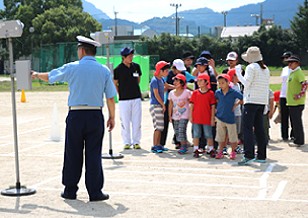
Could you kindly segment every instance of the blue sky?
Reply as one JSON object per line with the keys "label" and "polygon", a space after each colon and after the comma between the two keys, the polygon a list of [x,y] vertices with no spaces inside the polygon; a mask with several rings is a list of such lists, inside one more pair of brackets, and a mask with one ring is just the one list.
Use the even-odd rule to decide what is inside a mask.
{"label": "blue sky", "polygon": [[117,18],[124,19],[136,22],[141,22],[149,19],[154,17],[158,17],[169,16],[173,13],[175,13],[175,7],[171,7],[170,4],[173,3],[181,4],[182,6],[178,8],[178,11],[182,11],[192,9],[207,7],[217,12],[225,11],[245,5],[255,3],[263,2],[264,0],[212,0],[185,0],[187,1],[179,0],[177,1],[171,0],[111,0],[85,0],[95,5],[99,9],[106,13],[110,18],[114,19],[114,8],[117,13],[118,11]]}

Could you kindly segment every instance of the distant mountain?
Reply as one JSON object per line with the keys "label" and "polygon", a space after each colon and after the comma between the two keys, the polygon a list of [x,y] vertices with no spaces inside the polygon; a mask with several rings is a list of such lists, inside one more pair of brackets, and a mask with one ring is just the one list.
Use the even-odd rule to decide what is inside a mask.
{"label": "distant mountain", "polygon": [[[256,18],[251,16],[251,14],[261,14],[261,3],[263,8],[263,19],[274,19],[275,24],[280,25],[284,28],[290,28],[290,22],[296,14],[299,5],[303,5],[304,0],[267,0],[263,2],[255,4],[250,4],[229,10],[226,16],[226,22],[227,26],[234,26],[238,25],[242,26],[247,25],[256,25]],[[224,15],[218,12],[214,12],[212,9],[206,8],[199,8],[201,9],[187,10],[178,12],[178,16],[185,18],[180,20],[180,34],[186,34],[186,28],[189,27],[189,33],[194,35],[198,34],[198,28],[200,25],[201,33],[214,33],[215,26],[222,26],[224,23]],[[158,33],[165,32],[175,33],[175,20],[171,18],[176,16],[173,14],[168,17],[163,17],[161,18],[155,17],[139,24],[125,20],[118,19],[118,25],[132,25],[139,29],[141,25],[147,25]],[[107,21],[105,20],[99,20],[103,25],[104,30],[106,25],[111,23],[110,27],[114,25],[114,20]],[[258,21],[259,25],[261,21],[259,17]],[[130,23],[132,24],[125,24]]]}
{"label": "distant mountain", "polygon": [[84,11],[88,13],[94,17],[94,18],[98,20],[99,19],[110,19],[110,17],[105,13],[101,10],[95,7],[95,5],[91,3],[86,1],[87,0],[82,0],[83,6]]}
{"label": "distant mountain", "polygon": [[[97,18],[98,22],[102,23],[103,27],[104,30],[108,30],[110,26],[115,26],[115,22],[114,19],[98,19]],[[125,25],[134,26],[134,28],[139,29],[140,29],[140,24],[130,21],[121,19],[117,19],[117,25]]]}
{"label": "distant mountain", "polygon": [[[240,25],[240,26],[252,24],[252,25],[256,25],[256,18],[251,16],[251,14],[261,14],[261,3],[263,8],[263,19],[274,19],[275,24],[280,25],[284,28],[290,28],[290,22],[296,14],[299,5],[303,5],[303,0],[267,0],[263,2],[255,4],[250,4],[229,10],[226,16],[226,22],[227,26],[233,26]],[[208,8],[200,8],[202,9],[189,10],[178,12],[178,17],[184,17],[184,20],[194,20],[198,26],[206,24],[206,26],[213,28],[220,25],[224,25],[224,15],[218,12],[214,12],[214,11]],[[261,20],[259,17],[258,21],[259,25]],[[169,18],[176,15],[172,14]]]}

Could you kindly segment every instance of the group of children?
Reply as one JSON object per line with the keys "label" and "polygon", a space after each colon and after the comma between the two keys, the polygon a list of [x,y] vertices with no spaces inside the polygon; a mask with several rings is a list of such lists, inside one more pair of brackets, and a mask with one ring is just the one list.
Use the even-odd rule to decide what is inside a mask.
{"label": "group of children", "polygon": [[[199,142],[202,137],[206,138],[208,149],[207,153],[212,157],[219,159],[224,158],[228,141],[231,143],[232,152],[230,154],[229,159],[236,159],[236,153],[242,153],[242,151],[238,146],[239,135],[241,128],[241,110],[240,106],[243,102],[243,95],[241,92],[241,87],[238,79],[235,73],[235,67],[238,58],[236,52],[230,52],[227,57],[230,67],[221,74],[216,77],[210,61],[202,55],[196,60],[195,68],[193,70],[193,76],[195,76],[195,88],[192,92],[186,89],[187,78],[184,72],[177,74],[173,77],[173,85],[169,85],[168,88],[172,89],[169,93],[167,97],[169,101],[168,108],[169,121],[173,124],[174,131],[177,139],[180,143],[179,153],[184,155],[188,151],[187,128],[188,122],[192,122],[193,150],[193,156],[197,158],[206,151],[199,148]],[[164,92],[166,87],[164,77],[168,77],[168,70],[171,64],[164,61],[161,61],[156,64],[156,70],[150,84],[151,95],[150,110],[153,120],[154,127],[153,144],[151,151],[155,153],[160,153],[167,150],[160,142],[160,137],[164,127],[164,113],[166,109],[164,102]],[[219,142],[219,153],[215,150],[214,141]],[[173,62],[173,67],[178,65],[181,60],[177,59],[175,65]],[[213,133],[213,127],[217,127],[216,128],[215,135]],[[201,54],[206,53],[210,53],[206,51]]]}

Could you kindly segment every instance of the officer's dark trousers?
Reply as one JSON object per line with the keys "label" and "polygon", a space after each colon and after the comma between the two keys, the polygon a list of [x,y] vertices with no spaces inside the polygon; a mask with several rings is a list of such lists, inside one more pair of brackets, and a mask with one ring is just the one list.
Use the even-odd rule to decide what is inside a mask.
{"label": "officer's dark trousers", "polygon": [[83,163],[83,157],[85,157],[85,180],[86,186],[90,200],[100,198],[102,194],[101,188],[102,189],[104,181],[101,158],[102,143],[104,131],[104,119],[101,110],[70,110],[66,120],[65,150],[62,182],[65,187],[64,193],[69,197],[76,197],[76,193],[78,189],[78,184],[81,176]]}

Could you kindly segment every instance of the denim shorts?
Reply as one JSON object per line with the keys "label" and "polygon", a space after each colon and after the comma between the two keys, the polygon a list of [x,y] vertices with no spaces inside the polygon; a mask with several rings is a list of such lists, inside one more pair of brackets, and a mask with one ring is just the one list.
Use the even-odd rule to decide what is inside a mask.
{"label": "denim shorts", "polygon": [[212,126],[210,125],[201,124],[193,123],[193,138],[201,138],[202,128],[203,128],[204,135],[206,139],[211,139],[213,138],[212,131]]}

